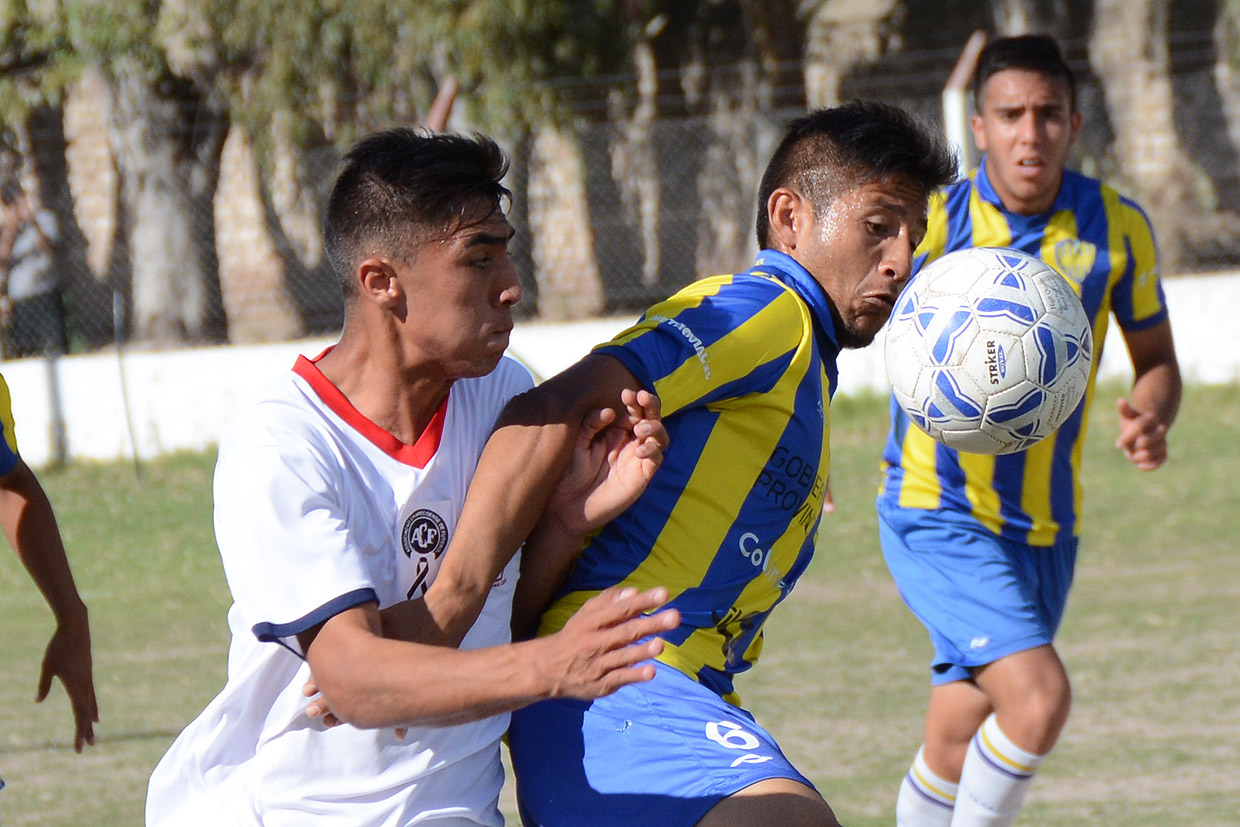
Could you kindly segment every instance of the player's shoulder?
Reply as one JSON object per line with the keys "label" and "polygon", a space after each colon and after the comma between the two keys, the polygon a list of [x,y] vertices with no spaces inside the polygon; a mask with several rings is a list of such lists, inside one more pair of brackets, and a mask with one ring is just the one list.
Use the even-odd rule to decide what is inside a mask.
{"label": "player's shoulder", "polygon": [[316,411],[312,399],[313,393],[291,370],[275,379],[233,415],[225,425],[220,440],[221,450],[251,450],[267,445],[287,445],[310,439],[321,430],[322,417]]}
{"label": "player's shoulder", "polygon": [[672,320],[693,318],[693,325],[714,323],[729,326],[739,324],[773,303],[789,300],[796,294],[778,278],[777,268],[769,266],[756,266],[747,271],[700,278],[648,309],[639,327],[653,327],[664,324],[676,325]]}
{"label": "player's shoulder", "polygon": [[1110,183],[1074,170],[1064,170],[1064,186],[1074,193],[1076,202],[1096,203],[1100,201],[1108,213],[1108,220],[1125,229],[1136,227],[1147,229],[1150,223],[1146,212],[1136,199],[1128,195]]}

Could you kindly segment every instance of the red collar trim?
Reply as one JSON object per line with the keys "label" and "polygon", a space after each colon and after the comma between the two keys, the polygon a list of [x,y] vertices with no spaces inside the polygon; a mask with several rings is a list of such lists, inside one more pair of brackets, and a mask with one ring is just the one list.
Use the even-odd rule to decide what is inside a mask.
{"label": "red collar trim", "polygon": [[393,435],[368,419],[355,408],[345,395],[324,376],[315,363],[332,349],[328,348],[312,360],[300,354],[293,368],[293,372],[302,378],[329,408],[360,434],[389,456],[401,463],[421,469],[435,455],[441,442],[448,404],[447,396],[417,441],[412,445],[401,442]]}

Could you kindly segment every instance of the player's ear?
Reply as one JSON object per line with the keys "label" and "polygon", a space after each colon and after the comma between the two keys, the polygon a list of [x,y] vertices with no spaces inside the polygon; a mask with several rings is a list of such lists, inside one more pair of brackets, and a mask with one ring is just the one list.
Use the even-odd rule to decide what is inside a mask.
{"label": "player's ear", "polygon": [[970,118],[970,122],[971,130],[974,142],[980,152],[986,152],[988,148],[984,130],[983,118],[977,114],[973,114]]}
{"label": "player's ear", "polygon": [[790,252],[796,249],[801,236],[809,230],[813,215],[812,206],[806,198],[796,191],[787,187],[779,187],[772,192],[767,201],[768,227],[768,246],[782,252]]}
{"label": "player's ear", "polygon": [[1077,138],[1079,134],[1083,121],[1083,114],[1079,111],[1073,111],[1070,117],[1070,136],[1069,145],[1075,144]]}
{"label": "player's ear", "polygon": [[364,300],[368,301],[387,308],[402,297],[402,289],[393,266],[387,259],[377,256],[371,256],[360,262],[355,271],[359,296]]}

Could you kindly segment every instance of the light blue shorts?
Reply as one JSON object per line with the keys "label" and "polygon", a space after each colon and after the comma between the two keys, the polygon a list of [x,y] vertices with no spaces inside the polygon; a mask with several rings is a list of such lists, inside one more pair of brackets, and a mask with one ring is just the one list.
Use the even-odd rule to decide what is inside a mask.
{"label": "light blue shorts", "polygon": [[544,701],[513,713],[509,741],[524,827],[691,827],[722,799],[757,782],[773,778],[789,778],[813,787],[788,761],[769,734],[755,723],[752,716],[672,667],[657,662],[656,677],[650,682],[634,684],[593,702],[566,700]]}
{"label": "light blue shorts", "polygon": [[1025,545],[999,537],[970,516],[953,510],[933,510],[893,507],[880,501],[877,510],[882,552],[904,602],[927,629],[935,650],[932,662],[932,685],[968,679],[972,668],[988,664],[1010,654],[1051,643],[1062,619],[1074,571],[1078,542],[1075,538],[1049,547]]}

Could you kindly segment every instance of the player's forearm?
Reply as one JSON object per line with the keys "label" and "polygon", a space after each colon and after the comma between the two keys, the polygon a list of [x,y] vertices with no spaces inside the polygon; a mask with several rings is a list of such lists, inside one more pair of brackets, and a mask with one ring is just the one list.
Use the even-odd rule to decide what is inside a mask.
{"label": "player's forearm", "polygon": [[375,604],[364,604],[341,613],[301,640],[318,687],[335,717],[360,728],[376,728],[454,724],[480,719],[511,710],[550,695],[555,685],[538,670],[536,645],[527,644],[463,651],[453,648],[388,639],[380,635],[381,621]]}
{"label": "player's forearm", "polygon": [[59,625],[66,626],[86,624],[87,611],[76,587],[52,507],[36,477],[23,461],[0,481],[0,522],[8,540],[50,607]]}
{"label": "player's forearm", "polygon": [[557,634],[529,641],[470,651],[389,640],[380,636],[381,622],[374,602],[348,608],[316,629],[297,635],[319,689],[335,718],[365,728],[452,724],[479,719],[552,697],[596,698],[614,691],[622,685],[653,677],[653,668],[643,662],[661,653],[664,644],[657,637],[680,624],[677,610],[656,611],[667,602],[667,589],[658,588],[642,592],[632,589],[607,589],[587,602]]}
{"label": "player's forearm", "polygon": [[1140,411],[1148,411],[1154,414],[1160,423],[1168,427],[1174,422],[1180,406],[1182,394],[1182,378],[1176,361],[1172,359],[1146,367],[1136,375],[1131,392],[1133,406]]}
{"label": "player's forearm", "polygon": [[439,726],[470,722],[513,710],[550,696],[554,686],[523,653],[526,644],[467,651],[374,638],[352,652],[352,677],[347,681],[334,683],[317,669],[315,675],[335,717],[360,728],[384,728],[402,726]]}
{"label": "player's forearm", "polygon": [[505,410],[478,463],[456,530],[437,577],[426,596],[427,607],[436,625],[458,641],[470,627],[484,603],[494,581],[532,531],[564,469],[586,411],[619,401],[620,391],[590,380],[598,360],[590,360],[513,399]]}

